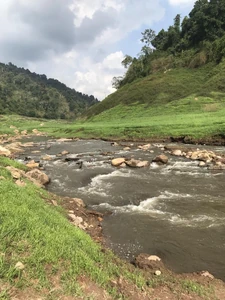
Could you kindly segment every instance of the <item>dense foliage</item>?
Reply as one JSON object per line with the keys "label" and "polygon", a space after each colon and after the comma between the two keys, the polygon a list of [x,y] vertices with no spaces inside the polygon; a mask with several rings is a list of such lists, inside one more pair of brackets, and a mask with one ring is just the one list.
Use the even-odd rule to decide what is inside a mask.
{"label": "dense foliage", "polygon": [[41,117],[51,119],[59,119],[57,118],[65,119],[77,117],[90,106],[98,102],[99,101],[92,96],[86,95],[69,88],[64,84],[54,79],[49,79],[44,75],[39,75],[23,68],[19,68],[11,63],[7,64],[0,63],[0,114],[5,114],[16,113],[22,115],[33,117]]}
{"label": "dense foliage", "polygon": [[170,69],[179,67],[196,68],[210,62],[217,64],[222,60],[225,54],[225,0],[197,0],[189,15],[185,17],[181,21],[181,16],[177,14],[172,25],[166,30],[162,29],[157,35],[153,29],[146,29],[142,34],[141,40],[144,44],[138,57],[133,58],[126,55],[122,63],[127,70],[123,77],[118,77],[113,79],[113,87],[118,88],[139,78],[145,77],[158,71],[162,71],[166,72]]}

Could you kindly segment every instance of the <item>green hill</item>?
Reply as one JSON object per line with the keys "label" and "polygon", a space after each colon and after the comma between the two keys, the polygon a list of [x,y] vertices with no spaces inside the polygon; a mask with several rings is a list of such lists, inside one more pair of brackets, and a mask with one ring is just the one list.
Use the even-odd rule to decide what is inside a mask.
{"label": "green hill", "polygon": [[79,115],[90,106],[99,101],[92,96],[86,95],[69,88],[64,84],[54,79],[49,79],[44,75],[39,75],[23,68],[19,68],[11,63],[7,64],[0,63],[0,114],[10,114],[14,113],[26,116],[35,117],[39,117],[51,119],[55,119],[59,118],[64,119],[73,118]]}
{"label": "green hill", "polygon": [[86,126],[96,126],[93,131],[97,132],[97,127],[99,126],[98,136],[129,138],[144,138],[177,136],[205,137],[224,136],[225,124],[225,42],[225,20],[221,14],[225,6],[225,0],[214,1],[198,0],[189,15],[182,20],[179,14],[174,18],[174,24],[166,30],[162,29],[157,35],[152,29],[146,29],[142,34],[141,40],[144,44],[138,57],[125,56],[122,64],[126,69],[124,76],[113,79],[113,86],[118,90],[103,101],[95,105],[83,114],[83,120],[86,120]]}

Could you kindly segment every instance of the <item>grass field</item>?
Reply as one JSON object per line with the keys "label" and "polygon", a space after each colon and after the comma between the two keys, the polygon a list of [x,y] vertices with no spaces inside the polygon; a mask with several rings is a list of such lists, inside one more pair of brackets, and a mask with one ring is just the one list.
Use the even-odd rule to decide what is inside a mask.
{"label": "grass field", "polygon": [[148,107],[144,104],[135,104],[127,106],[122,103],[93,117],[86,121],[69,122],[58,120],[40,120],[32,119],[16,116],[2,116],[0,119],[0,134],[6,133],[12,135],[15,129],[10,129],[10,124],[21,130],[27,129],[30,133],[34,128],[40,131],[45,132],[51,136],[60,137],[97,138],[132,140],[132,139],[143,140],[158,138],[175,137],[179,137],[184,136],[196,139],[201,138],[209,138],[225,134],[225,97],[220,93],[213,93],[211,97],[206,97],[193,95],[179,100],[172,101],[166,104]]}

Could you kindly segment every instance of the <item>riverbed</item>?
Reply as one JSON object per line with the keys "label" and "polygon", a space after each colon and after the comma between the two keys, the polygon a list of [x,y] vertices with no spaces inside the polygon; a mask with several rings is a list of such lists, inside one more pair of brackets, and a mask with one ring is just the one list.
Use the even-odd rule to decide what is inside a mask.
{"label": "riverbed", "polygon": [[[46,172],[51,178],[51,182],[47,187],[50,192],[63,196],[82,198],[89,208],[106,213],[103,223],[103,231],[107,244],[121,257],[131,260],[141,252],[158,255],[169,268],[178,273],[207,270],[218,278],[225,280],[225,218],[224,171],[220,170],[214,171],[199,167],[197,162],[181,157],[169,156],[169,162],[165,165],[159,165],[152,163],[147,167],[139,169],[135,168],[116,168],[111,165],[111,159],[117,157],[125,157],[151,161],[156,156],[164,152],[164,144],[153,144],[148,151],[138,149],[137,145],[129,145],[131,149],[124,150],[125,145],[112,146],[110,142],[91,140],[83,140],[66,142],[46,139],[41,137],[33,148],[27,150],[20,158],[21,160],[28,159],[40,160]],[[212,150],[219,153],[225,153],[225,147],[197,146]],[[62,156],[57,155],[66,149],[70,154]],[[41,159],[46,155],[50,156],[51,161]]]}

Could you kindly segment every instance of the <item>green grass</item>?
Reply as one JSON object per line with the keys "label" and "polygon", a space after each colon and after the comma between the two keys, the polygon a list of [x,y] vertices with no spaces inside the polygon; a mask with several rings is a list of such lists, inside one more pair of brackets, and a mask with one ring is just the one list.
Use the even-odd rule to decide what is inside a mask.
{"label": "green grass", "polygon": [[[80,295],[81,289],[78,283],[78,278],[83,275],[87,276],[92,280],[105,289],[115,297],[119,296],[119,291],[113,289],[110,284],[110,280],[115,280],[118,276],[122,276],[137,286],[142,287],[145,283],[145,279],[138,270],[131,273],[123,262],[115,263],[117,259],[110,251],[103,253],[100,246],[94,242],[87,234],[78,228],[70,224],[60,209],[48,205],[42,198],[48,196],[47,192],[37,188],[31,183],[23,188],[16,186],[14,182],[9,177],[9,173],[7,172],[6,180],[0,180],[0,237],[1,241],[0,248],[0,279],[13,285],[18,288],[24,288],[32,286],[37,290],[46,289],[49,291],[53,288],[52,283],[55,276],[59,276],[59,281],[63,291],[66,294]],[[25,265],[25,271],[19,271],[15,269],[15,264],[19,261]],[[36,283],[34,286],[32,282]]]}

